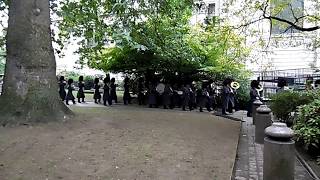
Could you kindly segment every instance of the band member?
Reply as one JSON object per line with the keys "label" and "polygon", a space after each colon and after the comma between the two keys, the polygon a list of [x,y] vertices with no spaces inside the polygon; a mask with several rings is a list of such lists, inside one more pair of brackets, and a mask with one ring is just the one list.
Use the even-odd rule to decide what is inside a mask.
{"label": "band member", "polygon": [[130,103],[131,97],[130,98],[129,85],[129,79],[127,76],[124,80],[124,90],[123,99],[124,105],[128,105],[126,104]]}
{"label": "band member", "polygon": [[101,96],[100,91],[99,91],[101,86],[99,84],[99,78],[95,78],[94,81],[94,90],[95,88],[94,95],[94,102],[98,104],[99,103],[101,103]]}
{"label": "band member", "polygon": [[207,103],[207,98],[209,95],[207,91],[206,85],[207,84],[203,83],[201,89],[200,87],[197,91],[197,103],[199,107],[199,111],[202,112],[203,112],[203,107],[205,107]]}
{"label": "band member", "polygon": [[190,90],[190,97],[189,106],[190,110],[194,110],[192,109],[196,108],[196,94],[195,83],[192,83],[189,92]]}
{"label": "band member", "polygon": [[248,117],[252,117],[252,113],[253,103],[256,99],[260,99],[261,101],[261,98],[258,91],[257,90],[259,87],[259,81],[255,80],[254,79],[251,83],[250,96],[250,98],[247,115]]}
{"label": "band member", "polygon": [[105,77],[107,78],[104,78],[103,83],[104,81],[103,94],[103,103],[106,107],[107,105],[107,101],[109,105],[112,105],[112,103],[109,92],[110,92],[109,84],[110,80],[109,77]]}
{"label": "band member", "polygon": [[144,103],[144,91],[143,78],[139,78],[138,83],[138,101],[139,105],[143,105]]}
{"label": "band member", "polygon": [[184,85],[182,88],[183,93],[181,98],[182,100],[182,110],[184,111],[186,110],[186,106],[189,106],[189,109],[190,111],[191,109],[189,105],[190,97],[190,86],[188,85]]}
{"label": "band member", "polygon": [[282,79],[278,79],[278,84],[277,82],[278,89],[277,87],[276,93],[280,93],[284,91],[285,90],[285,86],[287,86],[287,81],[285,79],[281,78]]}
{"label": "band member", "polygon": [[116,88],[117,85],[115,83],[115,78],[112,78],[111,81],[110,87],[110,91],[111,101],[114,100],[115,100],[115,103],[117,103],[117,99]]}
{"label": "band member", "polygon": [[148,100],[149,108],[155,107],[157,106],[157,102],[156,98],[157,94],[156,87],[155,83],[151,83],[150,81],[148,89]]}
{"label": "band member", "polygon": [[165,86],[164,91],[162,96],[163,100],[162,99],[163,104],[163,108],[166,109],[167,109],[167,107],[171,105],[171,99],[173,98],[171,98],[173,94],[173,91],[169,83],[166,83]]}
{"label": "band member", "polygon": [[78,102],[78,103],[82,103],[80,101],[81,98],[83,103],[84,102],[85,102],[84,100],[85,96],[84,91],[84,87],[83,76],[80,76],[79,79],[78,85],[79,89],[77,94]]}
{"label": "band member", "polygon": [[66,82],[64,78],[64,76],[61,76],[59,80],[59,93],[60,97],[62,100],[63,102],[65,100],[66,96],[65,85],[66,87]]}
{"label": "band member", "polygon": [[72,104],[76,104],[75,100],[75,96],[74,98],[72,91],[74,90],[73,84],[72,86],[73,80],[74,79],[68,79],[68,88],[67,86],[68,92],[66,96],[66,104],[69,105],[69,100],[70,100],[74,103]]}
{"label": "band member", "polygon": [[232,97],[231,97],[233,92],[230,83],[231,85],[232,80],[228,78],[226,79],[225,79],[223,83],[222,96],[222,114],[225,115],[226,115],[226,110],[228,109],[229,105],[233,106],[229,108],[233,108],[234,104],[234,101],[232,101]]}

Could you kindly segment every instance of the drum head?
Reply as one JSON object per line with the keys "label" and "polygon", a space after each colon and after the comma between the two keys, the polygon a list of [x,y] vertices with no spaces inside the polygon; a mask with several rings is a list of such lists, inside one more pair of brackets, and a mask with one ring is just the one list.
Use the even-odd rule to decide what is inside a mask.
{"label": "drum head", "polygon": [[161,94],[164,92],[165,86],[163,83],[159,83],[156,87],[156,91]]}

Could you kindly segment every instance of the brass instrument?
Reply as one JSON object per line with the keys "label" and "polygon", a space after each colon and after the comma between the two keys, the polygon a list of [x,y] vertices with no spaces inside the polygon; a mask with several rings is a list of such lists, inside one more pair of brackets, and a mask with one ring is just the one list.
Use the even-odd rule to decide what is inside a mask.
{"label": "brass instrument", "polygon": [[234,81],[232,82],[231,83],[231,87],[236,90],[240,88],[240,84],[238,82]]}
{"label": "brass instrument", "polygon": [[263,86],[259,84],[258,88],[255,89],[259,92],[263,91]]}

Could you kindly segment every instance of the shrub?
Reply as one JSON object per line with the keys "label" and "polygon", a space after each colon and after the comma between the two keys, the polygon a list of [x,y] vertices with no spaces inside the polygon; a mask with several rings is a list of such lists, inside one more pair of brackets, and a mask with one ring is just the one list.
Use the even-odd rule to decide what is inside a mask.
{"label": "shrub", "polygon": [[294,126],[295,133],[298,139],[298,141],[302,141],[309,149],[311,145],[312,146],[318,148],[319,148],[320,142],[320,98],[315,100],[309,104],[305,105],[299,107],[299,111],[298,116],[296,120],[296,122]]}
{"label": "shrub", "polygon": [[94,76],[85,76],[84,79],[84,88],[85,90],[89,90],[93,88],[94,84],[93,82],[94,80]]}
{"label": "shrub", "polygon": [[283,92],[276,94],[272,96],[272,101],[270,107],[272,111],[276,116],[278,118],[283,121],[287,121],[290,117],[290,113],[296,111],[298,107],[298,106],[307,104],[312,102],[314,98],[314,94],[310,92],[301,92],[283,91]]}

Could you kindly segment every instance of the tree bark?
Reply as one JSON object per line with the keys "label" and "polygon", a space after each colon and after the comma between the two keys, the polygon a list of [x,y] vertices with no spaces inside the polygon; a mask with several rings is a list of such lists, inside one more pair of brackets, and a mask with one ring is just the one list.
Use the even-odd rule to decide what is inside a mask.
{"label": "tree bark", "polygon": [[7,47],[7,59],[5,69],[5,74],[3,88],[3,93],[0,97],[0,122],[2,125],[11,124],[21,124],[33,122],[45,122],[55,120],[61,120],[73,114],[65,105],[58,96],[58,88],[56,76],[56,64],[52,45],[50,27],[50,21],[49,0],[11,0],[9,6],[9,16],[7,40],[6,49]]}

